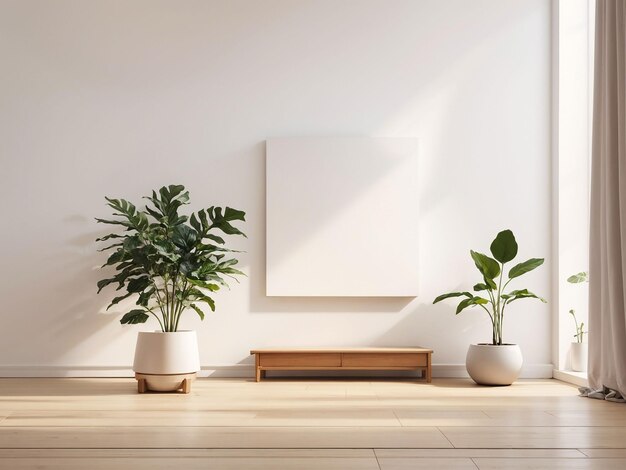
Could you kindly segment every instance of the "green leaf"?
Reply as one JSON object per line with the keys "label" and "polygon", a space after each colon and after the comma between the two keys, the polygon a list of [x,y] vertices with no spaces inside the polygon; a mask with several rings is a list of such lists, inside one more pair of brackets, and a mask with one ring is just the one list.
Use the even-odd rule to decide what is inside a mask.
{"label": "green leaf", "polygon": [[587,282],[588,280],[588,273],[586,272],[582,272],[575,274],[567,278],[567,282],[572,283],[578,283]]}
{"label": "green leaf", "polygon": [[[201,251],[211,253],[217,252],[221,252],[226,253],[226,252],[241,253],[241,251],[237,250],[233,250],[222,247],[218,245],[198,243],[196,246],[197,251]],[[219,256],[223,256],[225,255],[221,255]]]}
{"label": "green leaf", "polygon": [[125,314],[120,321],[121,324],[135,324],[144,323],[148,320],[149,316],[144,310],[138,309],[134,309]]}
{"label": "green leaf", "polygon": [[116,247],[123,246],[123,243],[114,243],[116,244],[112,244],[97,250],[100,252],[108,251],[109,250]]}
{"label": "green leaf", "polygon": [[492,290],[497,290],[497,286],[494,280],[490,279],[486,278],[488,277],[483,277],[484,280],[486,285]]}
{"label": "green leaf", "polygon": [[506,299],[506,303],[509,304],[517,300],[527,298],[534,298],[539,300],[544,303],[548,303],[545,299],[531,292],[526,289],[519,290],[515,290],[509,293],[502,296],[503,299],[507,295]]}
{"label": "green leaf", "polygon": [[477,292],[481,291],[490,290],[491,290],[491,287],[483,283],[478,283],[473,286],[473,290]]}
{"label": "green leaf", "polygon": [[188,278],[187,277],[187,281],[192,284],[199,287],[207,289],[211,291],[216,291],[220,289],[219,285],[206,282],[206,281],[196,279]]}
{"label": "green leaf", "polygon": [[471,257],[474,261],[476,266],[483,276],[487,279],[495,279],[500,273],[500,267],[499,263],[495,260],[481,253],[470,250]]}
{"label": "green leaf", "polygon": [[192,227],[199,233],[203,233],[203,229],[201,224],[198,220],[196,216],[196,214],[192,214],[189,220]]}
{"label": "green leaf", "polygon": [[117,304],[121,301],[133,295],[133,293],[127,293],[127,294],[120,296],[114,298],[109,305],[108,305],[106,310],[109,310],[112,306]]}
{"label": "green leaf", "polygon": [[201,320],[204,320],[205,316],[204,312],[197,306],[194,304],[190,304],[190,307],[196,311],[199,316]]}
{"label": "green leaf", "polygon": [[160,213],[154,210],[148,206],[146,206],[145,209],[148,213],[150,215],[157,221],[160,223],[164,222],[163,221],[163,215]]}
{"label": "green leaf", "polygon": [[[121,224],[138,231],[145,229],[149,224],[146,215],[137,211],[135,206],[131,203],[123,199],[116,199],[105,197],[108,203],[108,205],[116,211],[113,215],[124,217],[127,219],[128,223],[121,223]],[[104,222],[109,224],[110,221]]]}
{"label": "green leaf", "polygon": [[180,196],[181,197],[177,199],[184,199],[185,203],[188,199],[188,193],[182,193],[185,189],[184,185],[170,185],[167,187],[162,187],[160,190],[162,200],[168,203]]}
{"label": "green leaf", "polygon": [[[234,275],[242,276],[246,276],[247,275],[243,272],[237,269],[233,268],[222,268],[224,269],[220,269],[220,272],[224,274],[230,275],[231,277]],[[236,279],[234,279],[238,282],[240,281]]]}
{"label": "green leaf", "polygon": [[144,307],[148,307],[148,305],[152,297],[155,293],[155,288],[151,288],[140,293],[137,301],[136,304]]}
{"label": "green leaf", "polygon": [[119,250],[111,254],[107,260],[107,261],[102,267],[106,266],[110,266],[116,264],[120,262],[124,259],[125,255],[125,251],[121,249],[117,249]]}
{"label": "green leaf", "polygon": [[[113,283],[118,283],[118,290],[122,287],[127,279],[133,276],[137,276],[143,273],[141,270],[134,266],[127,266],[119,271],[114,277],[102,280],[97,283],[98,293],[105,287]],[[121,265],[122,266],[129,263],[121,263],[115,268],[119,270]]]}
{"label": "green leaf", "polygon": [[435,298],[435,299],[432,304],[435,304],[439,302],[448,298],[458,297],[463,296],[470,298],[472,297],[472,294],[468,292],[454,292],[450,293],[443,294]]}
{"label": "green leaf", "polygon": [[227,221],[232,221],[236,220],[245,221],[245,212],[240,210],[238,210],[228,207],[226,207],[224,211],[224,219],[229,220]]}
{"label": "green leaf", "polygon": [[490,247],[490,251],[496,260],[503,264],[514,259],[518,251],[518,245],[511,230],[506,230],[499,232]]}
{"label": "green leaf", "polygon": [[508,275],[509,279],[513,279],[533,270],[540,266],[544,263],[544,259],[538,258],[532,258],[528,260],[516,265],[510,270]]}
{"label": "green leaf", "polygon": [[218,236],[211,234],[206,234],[205,237],[210,239],[219,244],[225,244],[225,240],[222,238]]}
{"label": "green leaf", "polygon": [[206,210],[212,223],[208,230],[216,228],[229,235],[241,235],[245,237],[246,235],[238,229],[229,223],[238,220],[245,221],[245,212],[230,208],[231,207],[226,207],[223,212],[221,207],[212,207]]}
{"label": "green leaf", "polygon": [[101,241],[105,241],[114,238],[125,238],[125,236],[124,235],[114,234],[109,234],[107,235],[96,239],[96,242]]}
{"label": "green leaf", "polygon": [[465,299],[460,302],[457,307],[456,310],[455,314],[457,315],[464,309],[474,305],[471,298],[467,299]]}
{"label": "green leaf", "polygon": [[128,228],[132,228],[132,225],[127,222],[123,221],[115,220],[109,220],[105,219],[95,218],[95,220],[99,223],[101,223],[113,225],[120,225],[124,226]]}
{"label": "green leaf", "polygon": [[191,261],[184,261],[180,263],[179,268],[180,272],[186,276],[186,277],[195,271],[196,271],[197,267],[197,266],[194,262],[190,260]]}
{"label": "green leaf", "polygon": [[115,278],[107,278],[109,279],[104,279],[97,282],[98,291],[96,292],[99,293],[105,287],[117,281],[116,280]]}
{"label": "green leaf", "polygon": [[128,282],[127,289],[128,293],[139,293],[143,291],[152,284],[150,278],[146,276],[132,279]]}
{"label": "green leaf", "polygon": [[198,237],[198,233],[192,228],[186,225],[179,225],[174,228],[172,235],[172,242],[177,246],[189,253],[194,247]]}
{"label": "green leaf", "polygon": [[205,235],[208,230],[209,230],[210,225],[208,222],[207,215],[207,211],[211,209],[206,209],[208,210],[204,210],[198,211],[198,216],[200,219],[203,230],[202,230]]}
{"label": "green leaf", "polygon": [[137,236],[130,236],[125,239],[123,243],[124,249],[126,251],[131,251],[141,246],[142,244],[141,239]]}
{"label": "green leaf", "polygon": [[462,300],[458,305],[456,311],[457,316],[464,309],[469,307],[473,307],[477,305],[483,305],[488,303],[488,300],[481,297],[475,296],[477,297],[473,297],[466,299]]}
{"label": "green leaf", "polygon": [[207,304],[214,313],[215,310],[215,303],[213,299],[207,296],[203,296],[199,298],[199,300]]}

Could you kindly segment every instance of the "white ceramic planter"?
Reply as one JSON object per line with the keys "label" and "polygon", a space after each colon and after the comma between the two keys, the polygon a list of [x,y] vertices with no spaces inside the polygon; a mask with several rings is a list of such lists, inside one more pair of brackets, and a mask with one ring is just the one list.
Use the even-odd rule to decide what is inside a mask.
{"label": "white ceramic planter", "polygon": [[523,361],[521,350],[517,344],[509,344],[496,346],[489,344],[473,344],[469,346],[466,358],[466,365],[467,371],[472,379],[477,383],[483,385],[511,385],[518,377],[522,367]]}
{"label": "white ceramic planter", "polygon": [[147,389],[157,391],[172,391],[180,388],[183,378],[200,370],[198,346],[195,331],[166,332],[157,331],[153,332],[138,332],[133,369],[136,373],[146,377]]}
{"label": "white ceramic planter", "polygon": [[572,342],[571,344],[570,353],[571,367],[573,371],[586,372],[587,368],[588,348],[588,343],[584,343]]}

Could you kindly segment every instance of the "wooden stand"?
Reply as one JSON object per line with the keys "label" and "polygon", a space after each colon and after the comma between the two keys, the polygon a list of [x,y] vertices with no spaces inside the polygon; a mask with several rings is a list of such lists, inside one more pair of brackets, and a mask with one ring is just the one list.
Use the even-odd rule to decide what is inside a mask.
{"label": "wooden stand", "polygon": [[256,381],[258,382],[264,377],[267,370],[404,370],[421,370],[426,381],[430,383],[432,379],[432,350],[418,347],[413,348],[350,348],[328,349],[264,349],[251,351],[255,356]]}
{"label": "wooden stand", "polygon": [[191,392],[191,383],[196,377],[196,373],[164,375],[135,373],[135,377],[138,382],[138,393],[146,393],[147,391],[164,392],[171,392],[182,391],[182,393],[187,394]]}

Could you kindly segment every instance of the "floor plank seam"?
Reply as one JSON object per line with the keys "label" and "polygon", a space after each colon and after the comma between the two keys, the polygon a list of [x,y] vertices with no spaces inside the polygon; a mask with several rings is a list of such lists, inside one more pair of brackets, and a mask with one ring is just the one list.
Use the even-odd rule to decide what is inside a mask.
{"label": "floor plank seam", "polygon": [[440,428],[441,427],[436,427],[436,428],[446,440],[450,445],[452,448],[456,448],[452,442],[450,440]]}
{"label": "floor plank seam", "polygon": [[381,464],[380,464],[377,453],[376,454],[376,449],[372,449],[379,470],[382,470]]}
{"label": "floor plank seam", "polygon": [[395,418],[398,422],[401,428],[402,427],[406,427],[402,422],[402,421],[399,417],[396,411],[397,410],[392,410],[392,412]]}

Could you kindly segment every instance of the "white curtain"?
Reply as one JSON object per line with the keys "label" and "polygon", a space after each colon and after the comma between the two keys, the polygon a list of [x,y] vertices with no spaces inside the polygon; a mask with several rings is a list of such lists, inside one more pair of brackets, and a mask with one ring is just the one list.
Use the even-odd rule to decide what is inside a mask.
{"label": "white curtain", "polygon": [[626,167],[626,0],[596,0],[595,65],[592,159],[590,258],[589,362],[588,373],[591,388],[598,389],[608,387],[626,395]]}

